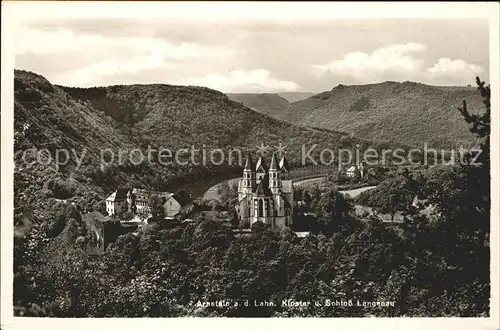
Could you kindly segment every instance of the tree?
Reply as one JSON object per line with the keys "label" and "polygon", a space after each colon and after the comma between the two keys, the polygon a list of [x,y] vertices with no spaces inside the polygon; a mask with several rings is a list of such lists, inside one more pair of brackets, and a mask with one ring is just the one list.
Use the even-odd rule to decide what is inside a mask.
{"label": "tree", "polygon": [[163,207],[164,199],[157,195],[157,194],[153,194],[150,196],[149,203],[150,209],[151,211],[152,219],[156,221],[160,221],[164,219],[165,217],[165,211]]}
{"label": "tree", "polygon": [[353,208],[349,201],[339,192],[335,188],[330,188],[324,192],[319,199],[316,209],[318,216],[323,225],[323,230],[328,234],[333,234],[334,232],[341,231],[348,229],[349,221],[350,217],[349,213]]}
{"label": "tree", "polygon": [[155,190],[162,190],[163,185],[163,181],[161,176],[158,172],[154,177],[152,181],[152,185]]}
{"label": "tree", "polygon": [[462,232],[463,239],[479,239],[483,244],[487,244],[487,237],[489,233],[490,219],[490,129],[490,87],[485,87],[484,83],[478,77],[476,81],[486,109],[483,114],[470,114],[465,103],[458,110],[463,116],[466,122],[472,125],[470,129],[481,141],[478,149],[479,155],[474,163],[475,155],[471,153],[464,156],[465,162],[451,168],[439,168],[431,171],[426,181],[425,193],[429,199],[429,203],[437,207],[441,215],[440,225],[455,228],[451,232],[448,227],[447,232],[454,233],[458,231]]}
{"label": "tree", "polygon": [[237,189],[237,185],[235,188],[235,185],[230,185],[228,181],[226,180],[222,182],[217,186],[217,194],[219,195],[220,201],[224,204],[226,203],[237,196],[238,192]]}
{"label": "tree", "polygon": [[[412,286],[419,289],[408,292],[409,300],[406,307],[420,313],[469,316],[474,315],[484,315],[489,310],[490,288],[489,268],[490,262],[489,236],[490,220],[490,161],[489,157],[490,111],[490,88],[477,78],[478,88],[484,100],[486,111],[481,114],[470,114],[465,103],[458,109],[467,123],[472,124],[471,131],[481,140],[480,147],[479,164],[472,163],[473,155],[467,155],[466,162],[459,165],[430,169],[425,177],[424,193],[429,205],[433,205],[437,211],[431,222],[421,218],[413,219],[407,228],[412,243],[408,247],[411,251],[411,258],[418,263],[410,272],[418,271],[423,267],[427,270],[418,284],[413,281]],[[415,303],[432,297],[435,303],[426,305]],[[447,306],[444,311],[441,306]]]}
{"label": "tree", "polygon": [[466,101],[463,101],[463,106],[458,109],[467,123],[471,125],[470,131],[475,134],[482,140],[479,147],[479,155],[473,164],[473,155],[468,155],[469,162],[462,164],[467,172],[468,178],[467,182],[471,191],[468,202],[471,209],[477,211],[477,215],[478,229],[481,233],[483,242],[489,233],[490,209],[491,202],[490,185],[490,144],[491,122],[491,89],[489,85],[485,87],[485,82],[476,77],[476,82],[479,91],[483,99],[483,103],[485,106],[485,111],[481,114],[472,114],[468,112]]}
{"label": "tree", "polygon": [[420,188],[417,182],[408,171],[403,171],[398,176],[384,181],[377,187],[371,190],[362,193],[355,199],[359,204],[373,207],[380,208],[383,213],[391,213],[391,219],[393,222],[395,214],[399,211],[405,214],[411,214],[413,198],[417,195]]}

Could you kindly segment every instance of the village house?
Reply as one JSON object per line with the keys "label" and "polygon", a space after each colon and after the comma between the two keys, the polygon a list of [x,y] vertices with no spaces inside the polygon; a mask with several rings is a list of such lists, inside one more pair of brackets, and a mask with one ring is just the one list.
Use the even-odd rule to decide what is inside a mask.
{"label": "village house", "polygon": [[129,189],[119,188],[109,196],[106,200],[106,210],[109,216],[110,215],[114,215],[119,214],[125,212],[128,208],[127,200],[127,196]]}
{"label": "village house", "polygon": [[165,192],[157,192],[145,189],[139,189],[135,188],[131,189],[127,188],[119,188],[106,199],[106,210],[109,215],[117,215],[128,211],[134,214],[141,214],[147,216],[151,214],[150,200],[151,196],[155,195],[161,199],[165,217],[173,217],[179,213],[182,209],[190,203],[190,197],[188,193],[184,192],[173,193]]}
{"label": "village house", "polygon": [[347,177],[354,178],[362,178],[365,176],[366,172],[366,168],[363,162],[362,162],[358,165],[353,165],[347,168],[346,173]]}
{"label": "village house", "polygon": [[173,194],[169,194],[164,200],[163,205],[164,213],[166,217],[173,217],[179,213],[180,213],[183,208],[190,204],[190,196],[184,192]]}

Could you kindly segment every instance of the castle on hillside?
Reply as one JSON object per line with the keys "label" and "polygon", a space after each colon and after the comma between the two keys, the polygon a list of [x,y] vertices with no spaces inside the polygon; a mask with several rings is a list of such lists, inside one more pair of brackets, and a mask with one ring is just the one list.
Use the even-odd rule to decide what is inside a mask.
{"label": "castle on hillside", "polygon": [[246,227],[252,226],[255,222],[260,221],[271,226],[273,228],[282,228],[291,226],[293,221],[293,191],[292,180],[288,180],[289,166],[284,156],[279,162],[274,153],[272,157],[270,166],[268,169],[262,156],[257,161],[255,165],[249,153],[248,154],[243,172],[243,178],[239,181],[238,188],[238,202],[236,206],[237,215],[241,223]]}

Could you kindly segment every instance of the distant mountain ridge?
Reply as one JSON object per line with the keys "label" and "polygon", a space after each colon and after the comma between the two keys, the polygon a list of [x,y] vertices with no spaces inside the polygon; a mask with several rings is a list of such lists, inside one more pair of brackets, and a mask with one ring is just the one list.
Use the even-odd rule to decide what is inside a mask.
{"label": "distant mountain ridge", "polygon": [[290,103],[303,100],[315,95],[314,93],[300,92],[286,92],[284,93],[228,93],[226,94],[231,100],[242,103],[244,105],[252,109],[265,114],[274,115],[278,111],[283,110],[289,107]]}
{"label": "distant mountain ridge", "polygon": [[397,141],[405,144],[422,146],[424,142],[433,147],[448,147],[462,145],[471,146],[476,144],[476,140],[469,132],[466,124],[457,109],[465,99],[472,113],[482,109],[482,100],[476,88],[461,86],[433,86],[412,82],[391,82],[363,85],[338,85],[331,90],[320,93],[299,101],[290,103],[287,107],[277,105],[277,101],[268,107],[262,102],[256,107],[255,100],[262,97],[258,93],[253,99],[248,95],[240,100],[244,105],[253,104],[258,111],[284,121],[304,126],[322,128],[351,133],[362,139],[382,141]]}
{"label": "distant mountain ridge", "polygon": [[291,103],[303,100],[315,95],[315,93],[307,92],[286,92],[282,93],[279,93],[277,94],[284,98],[290,103]]}
{"label": "distant mountain ridge", "polygon": [[266,93],[259,94],[245,93],[228,93],[227,96],[233,101],[241,103],[246,106],[259,112],[272,115],[282,110],[286,109],[289,105],[289,101],[284,98],[278,94]]}

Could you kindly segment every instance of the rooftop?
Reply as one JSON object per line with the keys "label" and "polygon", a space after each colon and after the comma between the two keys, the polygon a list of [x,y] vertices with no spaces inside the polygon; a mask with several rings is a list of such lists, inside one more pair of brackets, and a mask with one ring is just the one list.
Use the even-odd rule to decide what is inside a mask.
{"label": "rooftop", "polygon": [[264,159],[262,156],[260,156],[257,161],[256,168],[255,170],[257,171],[261,171],[266,172],[268,171],[268,169]]}
{"label": "rooftop", "polygon": [[266,174],[259,183],[255,189],[254,192],[255,193],[259,196],[272,196],[272,193],[269,188],[269,179],[268,174]]}

